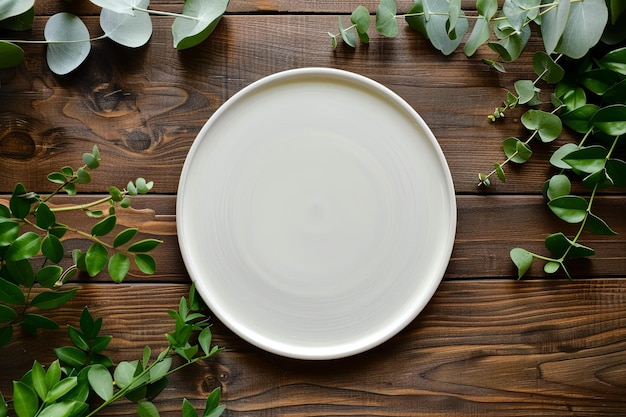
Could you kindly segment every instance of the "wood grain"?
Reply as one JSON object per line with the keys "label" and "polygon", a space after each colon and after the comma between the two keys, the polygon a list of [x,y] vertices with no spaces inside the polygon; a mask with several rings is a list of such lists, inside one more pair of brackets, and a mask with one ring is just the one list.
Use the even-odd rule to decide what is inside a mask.
{"label": "wood grain", "polygon": [[[500,143],[505,137],[525,135],[513,112],[501,122],[491,124],[486,117],[504,98],[506,89],[517,79],[531,76],[530,52],[509,67],[506,74],[497,73],[480,63],[480,56],[467,59],[460,51],[445,58],[416,33],[405,29],[397,39],[382,39],[376,35],[368,47],[331,49],[326,32],[337,26],[334,16],[306,15],[271,15],[226,17],[211,38],[198,48],[179,52],[172,48],[168,20],[156,19],[153,38],[146,47],[134,51],[106,41],[96,42],[86,63],[69,77],[52,76],[43,61],[43,46],[27,45],[27,64],[15,70],[2,71],[0,97],[0,169],[9,185],[19,180],[28,182],[29,189],[50,189],[44,178],[48,172],[68,163],[80,163],[80,155],[94,144],[100,146],[104,159],[98,175],[106,183],[116,183],[119,179],[150,175],[158,178],[156,193],[175,193],[181,168],[190,145],[202,126],[215,110],[237,91],[266,75],[291,68],[313,66],[336,67],[365,75],[392,89],[416,109],[435,134],[448,160],[458,193],[476,193],[477,173],[491,170],[493,162],[503,160]],[[560,143],[534,145],[534,159],[523,167],[510,167],[507,185],[496,184],[491,192],[518,193],[538,193],[550,172],[546,157],[563,141],[572,140],[566,133]],[[31,36],[40,34],[45,20],[39,18]],[[85,19],[93,32],[98,33],[96,17]]]}
{"label": "wood grain", "polygon": [[[214,319],[214,341],[227,349],[212,360],[183,375],[176,375],[158,403],[167,416],[180,415],[174,411],[184,395],[199,405],[212,387],[221,386],[228,416],[309,416],[313,415],[380,416],[565,416],[620,415],[625,406],[623,373],[626,369],[623,352],[626,347],[626,286],[623,279],[589,281],[449,281],[442,283],[431,302],[419,317],[392,340],[369,352],[350,358],[332,361],[310,362],[281,358],[261,351],[244,342]],[[105,317],[104,333],[114,335],[110,353],[115,360],[139,358],[143,345],[150,344],[155,351],[165,345],[162,334],[170,329],[164,309],[176,307],[176,300],[187,293],[188,285],[86,285],[68,306],[50,313],[56,320],[76,325],[74,310],[88,304],[92,314]],[[2,354],[15,359],[4,363],[0,390],[7,391],[9,379],[16,378],[31,366],[31,357],[53,360],[49,347],[51,342],[68,343],[60,331],[47,331],[45,336],[9,345]],[[122,415],[130,409],[122,407],[106,415]]]}

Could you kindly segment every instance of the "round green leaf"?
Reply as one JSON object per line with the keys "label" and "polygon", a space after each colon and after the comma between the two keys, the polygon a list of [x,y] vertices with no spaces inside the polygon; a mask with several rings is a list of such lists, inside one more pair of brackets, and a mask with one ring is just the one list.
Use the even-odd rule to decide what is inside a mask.
{"label": "round green leaf", "polygon": [[88,168],[91,169],[95,169],[99,167],[99,160],[97,156],[91,153],[84,153],[82,156],[83,161]]}
{"label": "round green leaf", "polygon": [[522,278],[526,273],[529,269],[532,264],[533,259],[533,255],[528,251],[522,248],[515,248],[510,251],[510,257],[513,262],[516,266],[518,270],[518,278]]}
{"label": "round green leaf", "polygon": [[398,24],[396,18],[397,8],[395,0],[381,0],[377,8],[375,22],[377,31],[387,37],[395,37],[398,33]]}
{"label": "round green leaf", "polygon": [[134,11],[133,6],[143,0],[89,0],[94,4],[104,9],[108,9],[120,13],[133,14]]}
{"label": "round green leaf", "polygon": [[542,16],[541,27],[541,33],[544,44],[545,50],[548,54],[554,53],[566,27],[568,20],[570,8],[570,0],[555,0],[556,7],[549,8],[546,13]]}
{"label": "round green leaf", "polygon": [[87,184],[91,182],[91,174],[84,168],[81,167],[77,169],[76,174],[76,179],[77,183],[82,184]]}
{"label": "round green leaf", "polygon": [[24,186],[19,182],[15,187],[12,195],[9,201],[9,205],[10,209],[14,216],[20,219],[24,219],[30,212],[30,208],[35,199],[28,198],[28,194]]}
{"label": "round green leaf", "polygon": [[605,0],[587,0],[571,2],[568,19],[560,40],[555,50],[571,58],[578,59],[586,55],[589,50],[597,44],[603,33],[608,20],[608,11]]}
{"label": "round green leaf", "polygon": [[571,188],[571,183],[568,177],[562,174],[558,174],[553,176],[548,183],[547,196],[550,200],[570,194]]}
{"label": "round green leaf", "polygon": [[357,31],[363,33],[367,31],[369,27],[370,23],[370,16],[369,12],[367,8],[361,5],[358,5],[351,15],[351,21],[356,27]]}
{"label": "round green leaf", "polygon": [[556,83],[560,81],[563,77],[565,72],[563,68],[553,60],[551,56],[547,54],[543,51],[539,51],[534,54],[533,59],[533,66],[536,73],[539,76],[545,81],[549,83]]}
{"label": "round green leaf", "polygon": [[35,4],[35,0],[21,0],[17,1],[13,0],[0,0],[0,20],[4,20],[8,18],[20,15],[30,10]]}
{"label": "round green leaf", "polygon": [[137,242],[128,247],[128,251],[132,253],[145,253],[150,251],[154,249],[163,242],[160,240],[149,238],[150,239],[145,239]]}
{"label": "round green leaf", "polygon": [[114,384],[110,372],[102,365],[97,364],[90,367],[88,373],[88,380],[91,387],[98,396],[105,401],[107,401],[112,398],[114,391]]}
{"label": "round green leaf", "polygon": [[77,68],[88,57],[91,47],[90,38],[88,30],[84,23],[76,15],[69,13],[64,12],[53,15],[49,18],[44,29],[44,37],[48,41],[47,56],[48,67],[56,74],[61,75],[65,75]]}
{"label": "round green leaf", "polygon": [[587,212],[588,202],[582,197],[571,195],[567,195],[565,196],[558,197],[548,202],[548,205],[554,214],[562,220],[571,223],[579,223],[584,220]]}
{"label": "round green leaf", "polygon": [[47,229],[55,223],[56,219],[55,215],[52,211],[47,204],[42,202],[43,203],[38,204],[35,212],[36,222],[37,226],[43,229]]}
{"label": "round green leaf", "polygon": [[15,67],[21,64],[24,60],[24,52],[22,48],[14,43],[0,40],[0,69],[11,68]]}
{"label": "round green leaf", "polygon": [[91,236],[104,236],[112,232],[115,226],[117,221],[117,217],[115,215],[111,215],[106,217],[94,225],[91,230]]}
{"label": "round green leaf", "polygon": [[143,253],[139,253],[134,256],[134,260],[139,269],[146,275],[153,275],[156,271],[156,262],[152,256]]}
{"label": "round green leaf", "polygon": [[504,140],[502,144],[503,150],[505,154],[512,162],[520,164],[524,163],[531,157],[532,153],[531,149],[525,144],[517,138],[511,137]]}
{"label": "round green leaf", "polygon": [[464,46],[464,53],[468,56],[472,56],[480,46],[486,43],[489,39],[491,34],[490,30],[489,21],[487,18],[479,18],[475,23],[471,33]]}
{"label": "round green leaf", "polygon": [[621,104],[619,105],[613,105],[600,108],[594,115],[591,120],[594,127],[607,134],[613,136],[620,136],[626,134],[626,105]]}
{"label": "round green leaf", "polygon": [[7,246],[11,244],[19,236],[20,226],[18,222],[5,218],[0,218],[0,247]]}
{"label": "round green leaf", "polygon": [[78,290],[78,287],[70,290],[64,291],[48,291],[40,293],[35,296],[31,302],[32,306],[43,309],[52,309],[57,308],[61,306],[73,298]]}
{"label": "round green leaf", "polygon": [[579,149],[578,145],[572,143],[568,143],[563,145],[553,153],[550,159],[550,163],[555,167],[562,169],[569,169],[572,167],[568,164],[563,161],[563,157],[564,158],[571,153]]}
{"label": "round green leaf", "polygon": [[601,96],[613,86],[621,80],[620,76],[616,73],[610,70],[602,68],[596,68],[585,72],[581,77],[579,75],[580,83],[589,90],[594,93]]}
{"label": "round green leaf", "polygon": [[142,401],[137,404],[137,413],[139,417],[159,417],[160,415],[155,405],[152,403],[148,401]]}
{"label": "round green leaf", "polygon": [[118,247],[123,245],[127,243],[137,234],[138,230],[137,228],[128,228],[118,233],[113,242],[113,246],[117,248]]}
{"label": "round green leaf", "polygon": [[343,25],[341,18],[342,17],[338,17],[338,28],[341,36],[344,43],[353,48],[357,47],[356,46],[356,42],[357,36],[356,38],[355,31],[357,31],[353,28],[346,30]]}
{"label": "round green leaf", "polygon": [[537,91],[534,83],[530,80],[519,80],[514,83],[514,87],[519,97],[518,101],[521,104],[525,104],[529,102],[535,98]]}
{"label": "round green leaf", "polygon": [[565,125],[577,132],[583,134],[588,132],[592,127],[591,119],[598,110],[600,108],[594,104],[586,104],[561,115],[561,119]]}
{"label": "round green leaf", "polygon": [[[152,22],[148,13],[141,11],[136,11],[132,14],[124,13],[120,13],[107,8],[103,8],[100,14],[100,25],[107,37],[120,44],[128,47],[135,48],[145,45],[149,40],[152,34]],[[143,0],[139,2],[138,6],[144,9],[148,7],[149,0]]]}
{"label": "round green leaf", "polygon": [[219,22],[226,10],[229,0],[217,0],[213,1],[195,0],[185,0],[182,14],[192,17],[193,19],[177,17],[172,26],[172,30],[174,41],[174,47],[179,50],[189,48],[195,46],[205,40],[213,31]]}
{"label": "round green leaf", "polygon": [[111,278],[114,282],[119,283],[123,281],[127,274],[130,269],[130,260],[125,254],[121,253],[116,253],[109,259],[108,270],[109,274]]}
{"label": "round green leaf", "polygon": [[544,271],[549,274],[552,274],[557,272],[561,265],[560,263],[551,261],[553,262],[547,262],[544,266]]}
{"label": "round green leaf", "polygon": [[56,284],[60,278],[63,272],[63,270],[60,266],[56,265],[48,265],[37,271],[36,276],[36,280],[42,287],[50,289],[54,288]]}
{"label": "round green leaf", "polygon": [[42,241],[41,251],[43,255],[51,261],[55,263],[59,263],[63,259],[65,250],[61,241],[58,237],[52,234],[48,234]]}
{"label": "round green leaf", "polygon": [[84,260],[87,272],[92,278],[102,271],[107,264],[109,257],[108,250],[101,243],[95,242],[90,246],[85,255],[85,259]]}
{"label": "round green leaf", "polygon": [[578,149],[564,156],[562,160],[574,169],[587,173],[594,173],[604,168],[608,154],[608,150],[599,145],[590,146]]}
{"label": "round green leaf", "polygon": [[601,67],[618,73],[626,76],[626,47],[622,47],[624,48],[615,49],[611,51],[601,58],[598,63]]}
{"label": "round green leaf", "polygon": [[26,232],[17,238],[9,247],[3,258],[8,261],[17,261],[33,257],[37,255],[41,247],[41,240],[39,235],[33,232]]}
{"label": "round green leaf", "polygon": [[16,311],[12,308],[6,305],[2,304],[0,304],[0,323],[5,323],[13,320],[17,318],[18,316]]}
{"label": "round green leaf", "polygon": [[0,277],[0,302],[11,304],[20,305],[25,305],[25,298],[19,286]]}
{"label": "round green leaf", "polygon": [[529,130],[533,131],[536,130],[542,142],[547,143],[553,141],[561,134],[562,128],[562,123],[560,118],[554,114],[539,110],[532,109],[527,111],[522,115],[521,120],[522,124]]}
{"label": "round green leaf", "polygon": [[494,22],[494,30],[499,40],[498,42],[492,42],[488,43],[489,47],[500,55],[501,59],[506,62],[511,62],[517,59],[525,47],[529,39],[530,39],[531,31],[529,26],[523,26],[521,31],[513,28],[508,24],[506,20],[502,20]]}
{"label": "round green leaf", "polygon": [[[449,5],[448,0],[422,0],[423,8],[429,12],[429,17],[425,19],[424,25],[428,38],[433,46],[445,55],[449,55],[456,50],[462,41],[469,28],[468,20],[462,12],[457,21],[453,34],[448,32],[448,15]],[[393,20],[396,26],[395,11]],[[395,2],[390,0],[389,3],[394,3],[395,10]]]}

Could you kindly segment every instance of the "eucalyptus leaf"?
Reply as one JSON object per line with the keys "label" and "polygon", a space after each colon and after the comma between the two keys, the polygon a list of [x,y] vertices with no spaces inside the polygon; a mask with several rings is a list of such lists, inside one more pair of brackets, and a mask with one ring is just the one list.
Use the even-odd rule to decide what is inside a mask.
{"label": "eucalyptus leaf", "polygon": [[503,150],[508,159],[512,162],[520,164],[525,163],[529,159],[532,154],[532,152],[529,147],[516,137],[511,137],[504,140],[502,144]]}
{"label": "eucalyptus leaf", "polygon": [[35,0],[21,0],[17,1],[13,0],[0,0],[0,20],[4,20],[9,18],[23,14],[30,10],[35,5]]}
{"label": "eucalyptus leaf", "polygon": [[464,46],[464,53],[468,56],[472,56],[480,46],[486,43],[489,39],[491,32],[490,33],[489,20],[483,17],[479,17],[476,21],[473,28],[471,33]]}
{"label": "eucalyptus leaf", "polygon": [[134,13],[134,7],[140,3],[144,3],[144,0],[90,0],[90,2],[102,8],[103,9],[107,9],[119,13],[123,13],[131,15]]}
{"label": "eucalyptus leaf", "polygon": [[548,183],[547,196],[549,200],[550,200],[570,194],[571,188],[571,183],[569,179],[566,175],[560,174],[552,176]]}
{"label": "eucalyptus leaf", "polygon": [[601,189],[609,187],[614,185],[613,181],[608,174],[606,169],[603,168],[590,174],[583,178],[582,182],[585,187],[592,189]]}
{"label": "eucalyptus leaf", "polygon": [[17,66],[21,64],[24,60],[24,50],[19,46],[14,43],[0,40],[0,69],[12,68]]}
{"label": "eucalyptus leaf", "polygon": [[564,258],[578,258],[592,256],[596,253],[592,249],[586,246],[573,242],[562,233],[558,232],[546,237],[545,242],[546,247],[555,257]]}
{"label": "eucalyptus leaf", "polygon": [[622,75],[626,75],[626,47],[616,49],[609,52],[601,58],[598,62],[601,68],[607,69],[613,71]]}
{"label": "eucalyptus leaf", "polygon": [[[136,11],[132,14],[117,12],[107,8],[103,8],[100,14],[100,25],[107,37],[120,44],[128,47],[135,48],[145,45],[149,40],[152,34],[152,22],[149,14],[143,11]],[[138,2],[138,6],[145,9],[149,4],[149,0],[143,0]]]}
{"label": "eucalyptus leaf", "polygon": [[555,52],[567,25],[570,11],[570,0],[552,0],[552,6],[548,7],[547,11],[543,14],[541,24],[541,33],[544,44],[545,50],[549,55]]}
{"label": "eucalyptus leaf", "polygon": [[[356,41],[357,37],[355,34],[355,28],[349,29],[345,29],[342,22],[341,17],[338,17],[338,26],[340,34],[344,43],[353,48],[356,48]],[[131,194],[132,196],[132,191]]]}
{"label": "eucalyptus leaf", "polygon": [[583,221],[587,213],[588,203],[584,198],[573,195],[568,195],[564,196],[558,197],[548,202],[548,206],[557,217],[568,223],[579,223]]}
{"label": "eucalyptus leaf", "polygon": [[230,1],[228,0],[216,0],[212,1],[196,0],[187,0],[184,5],[183,14],[190,18],[177,17],[172,26],[172,30],[174,41],[174,47],[180,50],[189,48],[195,46],[203,41],[212,33],[224,14]]}
{"label": "eucalyptus leaf", "polygon": [[537,51],[533,56],[533,66],[536,73],[543,80],[549,83],[556,83],[562,80],[565,72],[563,68],[553,60],[551,56],[542,51]]}
{"label": "eucalyptus leaf", "polygon": [[527,272],[531,266],[533,261],[533,255],[528,251],[522,248],[515,248],[510,251],[510,257],[513,262],[516,266],[518,271],[518,278],[522,278]]}
{"label": "eucalyptus leaf", "polygon": [[611,158],[606,163],[606,167],[608,175],[613,179],[615,186],[622,187],[626,187],[626,164],[623,160]]}
{"label": "eucalyptus leaf", "polygon": [[585,72],[581,77],[580,76],[582,85],[597,95],[602,95],[617,83],[621,81],[619,74],[608,69],[600,68],[596,68]]}
{"label": "eucalyptus leaf", "polygon": [[514,83],[515,90],[518,95],[518,102],[521,104],[525,104],[529,102],[534,99],[537,93],[537,90],[533,81],[529,80],[519,80]]}
{"label": "eucalyptus leaf", "polygon": [[494,31],[499,40],[496,42],[489,42],[488,46],[498,54],[504,62],[512,62],[518,58],[528,42],[531,35],[531,31],[529,27],[524,25],[521,30],[516,30],[506,21],[498,21],[494,23]]}
{"label": "eucalyptus leaf", "polygon": [[550,162],[554,167],[562,169],[570,169],[571,167],[570,165],[563,161],[563,157],[564,158],[571,153],[579,149],[578,145],[571,143],[566,143],[556,150],[552,155],[550,159]]}
{"label": "eucalyptus leaf", "polygon": [[605,0],[586,0],[571,2],[568,19],[559,44],[555,51],[571,58],[577,59],[585,56],[590,49],[598,43],[603,33],[608,20],[608,11]]}
{"label": "eucalyptus leaf", "polygon": [[561,266],[562,265],[558,262],[551,261],[546,263],[543,268],[546,273],[551,274],[556,273]]}
{"label": "eucalyptus leaf", "polygon": [[613,136],[620,136],[626,134],[626,105],[623,104],[619,105],[615,105],[607,106],[599,109],[590,120],[594,127],[607,134]]}
{"label": "eucalyptus leaf", "polygon": [[579,133],[587,133],[592,127],[592,118],[599,108],[596,104],[586,104],[585,105],[564,113],[560,116],[563,123],[570,128]]}
{"label": "eucalyptus leaf", "polygon": [[409,27],[423,36],[428,40],[428,34],[426,30],[425,24],[426,20],[424,16],[424,8],[421,0],[414,0],[413,5],[409,9],[405,16],[405,20]]}
{"label": "eucalyptus leaf", "polygon": [[534,20],[537,15],[539,6],[542,0],[505,0],[502,5],[502,12],[511,26],[517,31],[521,31],[526,24],[528,20]]}
{"label": "eucalyptus leaf", "polygon": [[565,156],[562,160],[573,168],[586,173],[594,173],[604,168],[608,154],[608,150],[599,145],[595,145],[587,147],[581,148],[574,151]]}
{"label": "eucalyptus leaf", "polygon": [[57,75],[64,75],[70,73],[83,63],[89,54],[91,47],[89,32],[87,28],[80,18],[73,14],[65,12],[61,12],[50,17],[47,22],[44,31],[44,37],[48,41],[47,52],[47,60],[49,68]]}
{"label": "eucalyptus leaf", "polygon": [[368,29],[370,24],[370,16],[369,12],[367,8],[361,5],[360,5],[352,12],[350,20],[356,27],[357,32],[361,33],[365,33]]}
{"label": "eucalyptus leaf", "polygon": [[586,228],[592,233],[598,235],[602,235],[613,236],[618,233],[611,229],[605,221],[599,217],[592,213],[589,213],[587,220],[585,224]]}
{"label": "eucalyptus leaf", "polygon": [[536,130],[542,142],[547,143],[555,140],[561,134],[562,128],[562,123],[560,118],[554,114],[539,110],[532,109],[525,112],[521,117],[522,124],[529,130]]}
{"label": "eucalyptus leaf", "polygon": [[395,37],[398,33],[398,24],[396,18],[397,9],[395,0],[381,0],[377,8],[375,22],[377,31],[387,37]]}
{"label": "eucalyptus leaf", "polygon": [[447,30],[447,15],[449,6],[447,0],[421,0],[423,7],[428,9],[431,13],[430,18],[425,20],[425,29],[431,44],[443,54],[448,55],[455,51],[462,41],[469,28],[468,20],[462,13],[459,17],[454,32],[455,35],[452,39]]}
{"label": "eucalyptus leaf", "polygon": [[447,24],[448,28],[447,29],[449,36],[453,34],[459,17],[462,13],[462,7],[461,0],[448,0],[449,4],[448,9],[448,20]]}

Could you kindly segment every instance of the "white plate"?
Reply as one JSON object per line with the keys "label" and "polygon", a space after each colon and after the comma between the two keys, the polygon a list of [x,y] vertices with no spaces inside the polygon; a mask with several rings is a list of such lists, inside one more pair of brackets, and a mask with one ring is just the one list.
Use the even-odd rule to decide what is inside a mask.
{"label": "white plate", "polygon": [[456,227],[455,195],[449,168],[435,138],[420,116],[403,100],[387,88],[365,77],[335,69],[307,68],[273,74],[241,90],[216,111],[197,136],[185,162],[178,190],[177,211],[178,237],[185,264],[199,292],[211,310],[232,331],[258,347],[283,356],[304,359],[333,359],[362,352],[392,337],[414,319],[429,301],[444,275],[451,253]]}

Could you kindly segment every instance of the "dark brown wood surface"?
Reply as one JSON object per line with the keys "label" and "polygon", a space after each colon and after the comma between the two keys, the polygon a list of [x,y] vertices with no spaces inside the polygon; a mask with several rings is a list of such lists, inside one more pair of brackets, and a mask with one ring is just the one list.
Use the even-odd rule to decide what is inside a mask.
{"label": "dark brown wood surface", "polygon": [[[182,165],[196,134],[213,112],[238,90],[265,76],[285,69],[314,66],[340,68],[367,76],[394,90],[421,114],[439,141],[454,177],[458,208],[457,234],[452,257],[443,282],[425,311],[401,333],[376,349],[347,359],[318,362],[297,361],[268,354],[244,342],[214,319],[215,340],[226,349],[213,360],[175,377],[157,404],[163,416],[178,416],[183,396],[200,406],[212,388],[222,386],[226,416],[614,416],[626,414],[626,195],[617,191],[599,197],[597,210],[620,235],[613,237],[584,236],[584,241],[596,250],[594,258],[570,264],[575,280],[545,275],[539,267],[531,269],[530,277],[519,282],[507,252],[516,245],[543,252],[543,237],[557,231],[576,232],[550,214],[541,195],[543,181],[551,174],[545,158],[570,136],[566,133],[556,144],[535,145],[533,159],[523,167],[509,167],[507,183],[484,190],[476,188],[477,174],[502,159],[500,143],[505,137],[525,135],[514,112],[494,125],[486,119],[518,78],[532,78],[531,55],[542,43],[534,36],[527,51],[501,74],[480,63],[481,57],[494,58],[488,48],[469,59],[460,52],[444,57],[402,23],[399,37],[386,40],[375,34],[369,46],[331,48],[326,31],[336,32],[338,14],[346,17],[359,3],[374,11],[377,1],[233,0],[215,33],[200,46],[180,53],[171,47],[170,18],[154,17],[154,36],[146,46],[133,51],[106,41],[95,42],[87,62],[71,75],[59,77],[47,70],[44,46],[26,45],[26,63],[17,69],[0,71],[0,198],[6,198],[17,181],[40,193],[53,189],[44,176],[64,165],[78,165],[82,153],[97,143],[103,155],[102,165],[94,174],[94,183],[81,189],[98,196],[111,184],[123,184],[140,175],[156,182],[153,194],[134,199],[134,209],[122,215],[121,223],[137,224],[143,232],[165,240],[156,253],[159,267],[152,278],[133,273],[122,285],[111,284],[106,276],[75,281],[84,288],[70,304],[49,314],[62,323],[76,324],[78,311],[87,304],[94,314],[105,317],[105,331],[115,336],[110,353],[117,360],[140,357],[143,345],[164,346],[163,333],[169,330],[165,309],[175,307],[190,285],[178,248],[175,223],[176,192]],[[45,364],[55,358],[50,348],[67,343],[64,331],[49,331],[36,338],[18,334],[14,342],[0,352],[0,392],[9,393],[12,380],[20,377],[36,359]],[[35,28],[21,37],[40,39],[47,16],[63,9],[80,13],[94,35],[99,34],[97,8],[85,1],[54,1],[38,2]],[[179,12],[181,1],[154,0],[151,8]],[[130,415],[132,407],[119,404],[102,415]],[[85,243],[71,235],[65,243],[79,246]],[[408,9],[410,2],[399,2],[399,9]]]}

